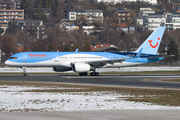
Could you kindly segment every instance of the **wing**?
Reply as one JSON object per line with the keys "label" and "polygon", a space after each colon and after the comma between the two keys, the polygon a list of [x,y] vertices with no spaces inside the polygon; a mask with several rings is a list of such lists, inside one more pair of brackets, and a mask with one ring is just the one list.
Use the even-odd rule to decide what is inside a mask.
{"label": "wing", "polygon": [[127,58],[115,59],[110,59],[104,60],[98,61],[100,60],[96,61],[87,61],[85,62],[92,66],[103,66],[109,63],[109,64],[113,64],[113,63],[125,61],[127,59],[132,59],[135,57],[125,57]]}

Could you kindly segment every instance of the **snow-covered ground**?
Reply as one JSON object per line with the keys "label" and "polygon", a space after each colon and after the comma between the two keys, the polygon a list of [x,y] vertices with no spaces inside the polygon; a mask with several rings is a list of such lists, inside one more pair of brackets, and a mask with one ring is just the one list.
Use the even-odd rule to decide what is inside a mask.
{"label": "snow-covered ground", "polygon": [[[125,101],[124,98],[128,97],[132,97],[134,96],[123,95],[118,93],[112,92],[82,92],[76,93],[72,92],[66,93],[61,93],[39,92],[24,92],[24,90],[39,89],[53,89],[51,88],[43,87],[39,87],[17,86],[10,86],[0,85],[0,111],[67,111],[88,110],[97,110],[118,109],[144,109],[149,110],[176,109],[180,110],[180,107],[174,107],[166,106],[154,105],[150,103],[141,102],[135,102]],[[60,89],[65,89],[63,88],[57,88]]]}
{"label": "snow-covered ground", "polygon": [[[143,71],[180,71],[180,67],[151,67],[145,66],[147,67],[131,67],[119,68],[121,69],[117,68],[101,68],[97,69],[97,72],[105,72],[109,71],[124,72],[133,72],[138,71],[136,72]],[[44,68],[27,68],[27,73],[57,73],[53,71],[53,68],[46,67]],[[24,71],[20,68],[12,68],[6,67],[8,68],[0,68],[0,73],[9,73],[22,72]],[[71,70],[70,72],[72,72]]]}

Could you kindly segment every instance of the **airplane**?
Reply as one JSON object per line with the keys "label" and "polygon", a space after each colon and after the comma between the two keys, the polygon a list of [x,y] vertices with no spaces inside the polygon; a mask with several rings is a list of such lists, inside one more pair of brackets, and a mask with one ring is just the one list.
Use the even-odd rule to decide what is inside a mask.
{"label": "airplane", "polygon": [[[135,66],[147,63],[154,62],[164,59],[165,56],[156,55],[165,30],[165,26],[159,26],[143,43],[136,51],[132,52],[78,52],[78,48],[75,52],[58,52],[60,51],[54,52],[27,52],[17,53],[13,55],[7,60],[5,61],[5,65],[8,66],[19,67],[23,68],[30,67],[53,67],[53,70],[57,72],[62,72],[69,71],[73,70],[74,72],[79,73],[80,76],[87,76],[89,71],[91,76],[99,76],[99,72],[96,72],[96,68],[117,68]],[[26,69],[24,71],[24,76],[27,76]]]}

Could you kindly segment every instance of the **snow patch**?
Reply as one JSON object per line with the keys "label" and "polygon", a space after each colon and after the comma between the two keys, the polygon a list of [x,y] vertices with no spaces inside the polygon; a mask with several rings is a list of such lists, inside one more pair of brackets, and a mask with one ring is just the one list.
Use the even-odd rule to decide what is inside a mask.
{"label": "snow patch", "polygon": [[106,91],[108,92],[79,92],[73,93],[75,92],[61,93],[37,92],[23,92],[24,90],[41,89],[48,89],[44,87],[39,87],[17,86],[8,86],[2,85],[4,86],[0,86],[0,111],[34,111],[34,110],[39,111],[67,111],[88,110],[96,110],[117,109],[148,109],[152,110],[157,109],[180,109],[180,107],[174,107],[166,106],[154,105],[150,103],[125,101],[124,98],[127,97],[133,97],[128,95],[123,95],[119,93]]}

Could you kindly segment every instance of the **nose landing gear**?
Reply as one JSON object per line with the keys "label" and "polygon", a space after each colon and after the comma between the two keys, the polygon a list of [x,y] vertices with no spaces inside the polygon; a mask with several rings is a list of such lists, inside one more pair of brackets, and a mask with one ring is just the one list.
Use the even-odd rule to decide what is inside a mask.
{"label": "nose landing gear", "polygon": [[26,72],[26,67],[22,67],[23,71],[23,76],[28,76],[28,74]]}

